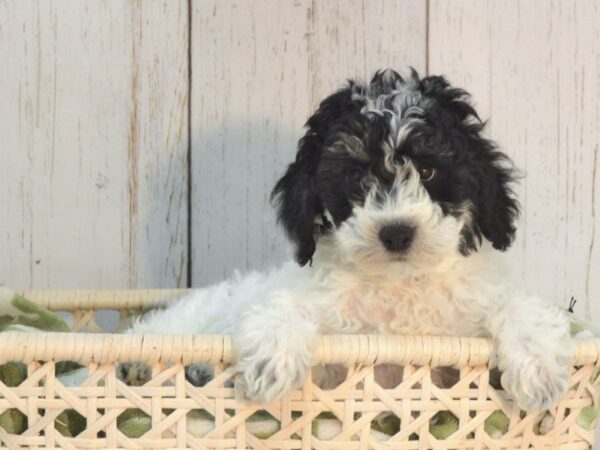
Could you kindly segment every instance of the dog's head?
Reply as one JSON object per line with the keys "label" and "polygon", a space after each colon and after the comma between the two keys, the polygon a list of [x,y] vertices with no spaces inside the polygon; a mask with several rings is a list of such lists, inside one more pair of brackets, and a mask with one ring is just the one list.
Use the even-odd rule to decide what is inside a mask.
{"label": "dog's head", "polygon": [[354,264],[399,264],[422,267],[442,261],[450,255],[467,255],[479,248],[483,238],[487,240],[497,249],[504,250],[513,242],[518,207],[509,186],[513,178],[510,160],[481,135],[483,126],[472,106],[467,102],[468,94],[463,90],[451,87],[442,76],[419,77],[415,71],[406,80],[391,69],[376,73],[368,85],[350,81],[347,86],[325,99],[307,123],[307,132],[300,142],[296,158],[273,189],[280,221],[295,245],[297,261],[302,265],[310,261],[321,240],[331,244],[343,259]]}

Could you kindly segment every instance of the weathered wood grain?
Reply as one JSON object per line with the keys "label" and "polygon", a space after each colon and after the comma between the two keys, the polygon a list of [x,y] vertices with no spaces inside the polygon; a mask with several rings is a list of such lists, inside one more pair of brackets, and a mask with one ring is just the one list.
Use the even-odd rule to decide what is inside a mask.
{"label": "weathered wood grain", "polygon": [[188,30],[187,1],[142,2],[121,1],[99,2],[15,0],[0,2],[0,135],[2,139],[0,154],[4,174],[0,179],[0,203],[3,209],[0,224],[0,280],[14,287],[147,287],[186,285],[187,248]]}
{"label": "weathered wood grain", "polygon": [[287,248],[281,231],[276,227],[273,213],[268,200],[274,182],[294,156],[297,142],[309,113],[319,102],[351,76],[366,77],[382,66],[405,68],[410,64],[423,71],[425,64],[425,2],[387,0],[374,3],[365,0],[339,1],[308,1],[282,2],[263,0],[251,1],[198,1],[192,0],[192,115],[192,269],[194,286],[221,280],[235,269],[263,268],[283,259]]}
{"label": "weathered wood grain", "polygon": [[424,74],[426,63],[426,1],[400,1],[388,0],[375,2],[366,0],[315,0],[308,8],[309,69],[311,94],[311,108],[315,108],[322,99],[331,93],[347,78],[369,79],[376,70],[390,67],[406,73],[410,65]]}
{"label": "weathered wood grain", "polygon": [[514,248],[508,255],[528,289],[565,306],[572,295],[578,299],[577,314],[590,319],[600,320],[600,225],[598,221],[600,210],[600,108],[600,4],[592,0],[573,2],[539,0],[535,1],[470,1],[430,0],[429,66],[432,73],[444,73],[453,81],[471,91],[482,117],[490,119],[488,132],[513,159],[526,176],[518,190],[523,209],[518,239]]}

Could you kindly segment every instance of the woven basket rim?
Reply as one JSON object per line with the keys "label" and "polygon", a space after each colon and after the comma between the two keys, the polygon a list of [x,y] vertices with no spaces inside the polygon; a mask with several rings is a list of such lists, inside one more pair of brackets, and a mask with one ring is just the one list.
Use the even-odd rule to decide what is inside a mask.
{"label": "woven basket rim", "polygon": [[[118,361],[126,362],[133,361],[152,363],[165,362],[181,362],[185,364],[194,362],[229,363],[233,361],[233,348],[230,336],[186,335],[143,335],[96,333],[63,333],[41,332],[37,333],[5,332],[0,334],[0,362],[12,360],[32,361],[36,360],[55,361],[71,360],[84,363],[95,362],[100,364]],[[321,336],[315,352],[315,364],[385,364],[445,366],[462,367],[487,364],[493,352],[493,343],[490,339],[473,337],[398,335],[331,335]],[[68,311],[109,309],[118,310],[141,309],[163,306],[194,289],[154,289],[104,290],[26,290],[16,291],[32,301],[53,311]],[[577,351],[573,361],[573,365],[594,364],[600,362],[600,339],[577,339]]]}
{"label": "woven basket rim", "polygon": [[[84,363],[144,362],[149,364],[181,362],[185,364],[205,362],[215,364],[232,362],[234,353],[231,337],[222,335],[168,335],[92,333],[30,332],[9,331],[0,333],[0,364],[9,361],[73,361]],[[458,368],[488,364],[493,351],[493,343],[490,339],[471,337],[382,335],[326,335],[320,337],[315,353],[314,364],[371,365],[378,364],[427,365],[434,367],[450,366]],[[597,364],[600,360],[600,339],[578,339],[576,355],[572,361],[573,365]]]}
{"label": "woven basket rim", "polygon": [[188,293],[199,289],[187,288],[185,289],[65,289],[50,289],[16,290],[15,292],[24,296],[28,299],[52,311],[72,311],[80,309],[90,309],[91,304],[95,310],[106,309],[116,309],[120,310],[133,309],[143,309],[164,306]]}

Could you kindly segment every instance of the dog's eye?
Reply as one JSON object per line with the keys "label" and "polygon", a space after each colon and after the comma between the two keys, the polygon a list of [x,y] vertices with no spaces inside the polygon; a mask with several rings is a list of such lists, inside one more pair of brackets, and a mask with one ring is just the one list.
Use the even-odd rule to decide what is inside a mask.
{"label": "dog's eye", "polygon": [[357,168],[353,168],[352,170],[351,168],[347,174],[348,180],[354,183],[358,183],[361,182],[364,177],[365,174],[363,169]]}
{"label": "dog's eye", "polygon": [[425,182],[431,181],[436,175],[436,169],[430,166],[423,166],[419,168],[419,174],[422,181]]}

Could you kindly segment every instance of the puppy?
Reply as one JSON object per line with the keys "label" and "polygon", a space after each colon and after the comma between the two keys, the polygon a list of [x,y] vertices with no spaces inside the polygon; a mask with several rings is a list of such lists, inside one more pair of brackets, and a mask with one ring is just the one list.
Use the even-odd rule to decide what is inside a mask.
{"label": "puppy", "polygon": [[[237,375],[235,384],[250,401],[271,402],[301,385],[309,370],[318,334],[377,333],[483,336],[493,338],[497,346],[497,363],[504,386],[524,410],[541,410],[551,406],[568,387],[570,359],[574,351],[565,312],[517,290],[503,277],[497,254],[513,243],[518,206],[510,187],[514,177],[511,163],[482,132],[483,126],[465,91],[452,87],[442,76],[421,77],[414,71],[405,79],[393,70],[378,71],[369,83],[351,82],[324,100],[307,123],[307,131],[299,143],[296,158],[272,190],[281,224],[295,247],[295,260],[267,273],[250,273],[192,293],[167,309],[147,315],[129,331],[135,333],[231,334],[234,338]],[[188,376],[205,380],[211,375],[201,366],[188,369]]]}

